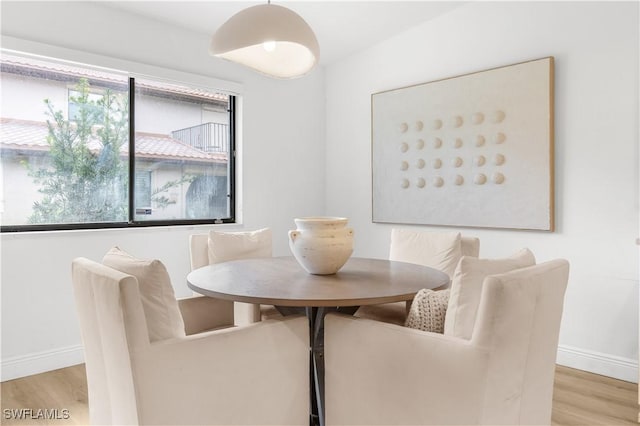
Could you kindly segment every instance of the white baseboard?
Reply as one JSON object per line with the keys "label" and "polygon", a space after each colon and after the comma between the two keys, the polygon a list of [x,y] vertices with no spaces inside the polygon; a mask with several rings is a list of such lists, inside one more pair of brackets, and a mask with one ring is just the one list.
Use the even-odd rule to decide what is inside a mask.
{"label": "white baseboard", "polygon": [[84,349],[82,345],[76,345],[63,348],[15,357],[2,360],[1,367],[1,382],[54,370],[79,364],[84,362]]}
{"label": "white baseboard", "polygon": [[565,345],[559,345],[557,356],[557,364],[564,366],[594,373],[634,383],[638,383],[638,360],[582,349]]}

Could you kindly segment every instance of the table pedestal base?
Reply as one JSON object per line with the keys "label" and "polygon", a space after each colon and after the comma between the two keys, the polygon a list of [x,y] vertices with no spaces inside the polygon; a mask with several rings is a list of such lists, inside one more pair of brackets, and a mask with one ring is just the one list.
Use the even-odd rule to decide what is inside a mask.
{"label": "table pedestal base", "polygon": [[276,308],[283,316],[305,314],[309,320],[310,342],[309,346],[310,348],[310,383],[312,383],[310,395],[310,404],[311,410],[309,422],[310,426],[325,426],[324,387],[324,318],[327,313],[334,312],[340,313],[348,315],[352,315],[358,310],[359,306],[339,307],[305,307],[301,308],[276,306]]}

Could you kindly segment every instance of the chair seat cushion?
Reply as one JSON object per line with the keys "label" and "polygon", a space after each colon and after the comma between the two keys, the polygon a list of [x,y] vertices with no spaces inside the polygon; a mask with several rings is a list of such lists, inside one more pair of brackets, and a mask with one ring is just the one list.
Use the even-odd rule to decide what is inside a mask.
{"label": "chair seat cushion", "polygon": [[422,289],[415,296],[405,323],[406,327],[442,334],[444,330],[445,317],[449,301],[450,289],[436,291],[429,289]]}
{"label": "chair seat cushion", "polygon": [[150,342],[185,336],[185,330],[184,323],[167,270],[163,263],[158,260],[149,260],[139,259],[114,246],[103,258],[104,265],[133,276],[137,279],[140,295],[149,333]]}
{"label": "chair seat cushion", "polygon": [[406,302],[391,302],[393,303],[388,303],[376,305],[364,305],[359,308],[354,315],[356,317],[368,319],[403,326],[406,321],[407,312],[406,307]]}
{"label": "chair seat cushion", "polygon": [[463,256],[460,261],[453,276],[450,295],[444,327],[444,334],[467,339],[471,338],[479,305],[483,282],[486,276],[509,272],[513,270],[535,265],[535,257],[529,249],[522,249],[511,257],[502,259],[485,259]]}
{"label": "chair seat cushion", "polygon": [[272,257],[272,234],[270,228],[264,228],[254,231],[228,232],[214,231],[210,231],[208,241],[208,246],[209,264],[214,264],[234,260],[267,257]]}

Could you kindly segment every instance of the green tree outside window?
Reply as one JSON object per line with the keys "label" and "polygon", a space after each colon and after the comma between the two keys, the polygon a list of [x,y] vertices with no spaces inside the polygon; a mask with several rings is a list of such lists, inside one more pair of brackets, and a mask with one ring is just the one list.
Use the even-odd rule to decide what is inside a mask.
{"label": "green tree outside window", "polygon": [[128,120],[128,93],[106,89],[98,101],[90,100],[90,86],[87,79],[81,78],[75,88],[77,95],[70,98],[77,108],[72,122],[66,118],[61,110],[57,110],[50,100],[45,99],[48,133],[47,140],[51,165],[44,168],[30,169],[29,173],[40,186],[39,192],[43,194],[42,200],[34,203],[29,223],[123,222],[128,220],[128,163],[121,155],[122,149],[128,146],[129,125]]}

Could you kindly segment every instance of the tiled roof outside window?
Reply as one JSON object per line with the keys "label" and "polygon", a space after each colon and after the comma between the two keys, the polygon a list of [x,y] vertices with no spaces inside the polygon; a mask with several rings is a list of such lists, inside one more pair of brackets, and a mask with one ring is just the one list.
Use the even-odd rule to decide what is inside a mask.
{"label": "tiled roof outside window", "polygon": [[[186,144],[167,135],[136,132],[135,150],[136,158],[141,159],[157,159],[203,163],[227,163],[227,153],[205,152]],[[6,118],[0,118],[0,148],[4,149],[28,151],[49,151],[49,146],[47,142],[48,131],[47,124],[43,122],[31,121]],[[88,143],[88,147],[95,152],[100,151],[100,143],[96,138]],[[128,143],[120,149],[123,156],[128,156]]]}

